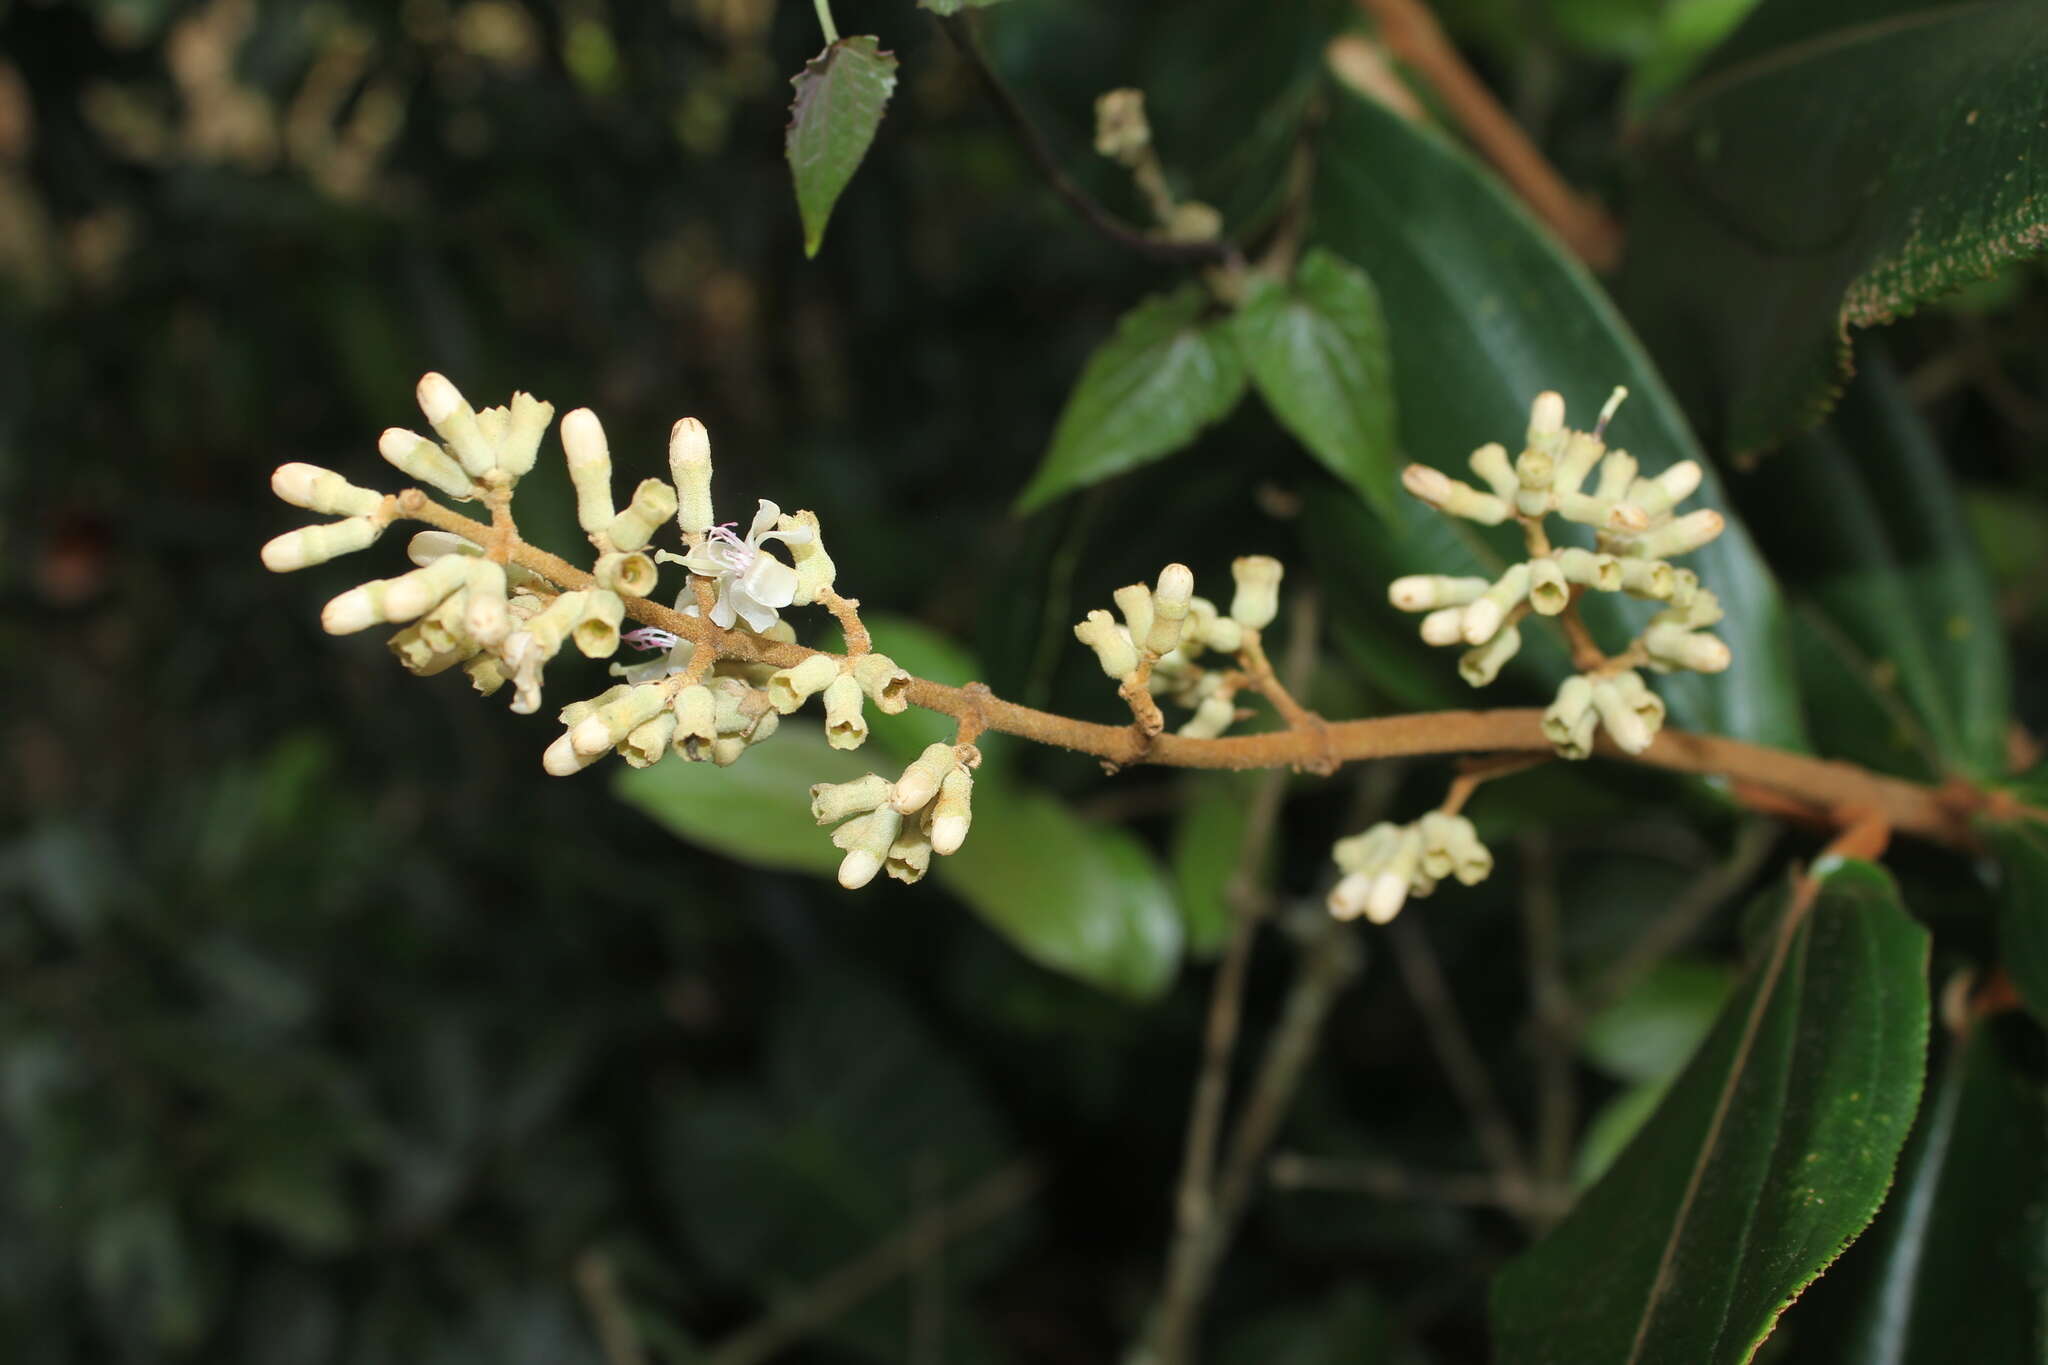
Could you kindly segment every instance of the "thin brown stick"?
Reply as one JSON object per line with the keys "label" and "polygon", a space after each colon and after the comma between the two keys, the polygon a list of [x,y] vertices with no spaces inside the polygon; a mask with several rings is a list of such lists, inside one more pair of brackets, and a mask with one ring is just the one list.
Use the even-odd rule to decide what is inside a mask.
{"label": "thin brown stick", "polygon": [[1576,1015],[1564,974],[1561,947],[1560,911],[1554,854],[1548,838],[1537,832],[1522,840],[1521,906],[1524,928],[1524,961],[1530,999],[1538,1101],[1534,1164],[1537,1183],[1543,1186],[1562,1186],[1569,1172],[1578,1107],[1574,1055]]}
{"label": "thin brown stick", "polygon": [[1413,1170],[1391,1162],[1362,1158],[1326,1158],[1281,1152],[1269,1164],[1269,1180],[1282,1189],[1363,1194],[1389,1200],[1408,1200],[1503,1209],[1526,1221],[1553,1219],[1569,1209],[1569,1190],[1543,1186],[1525,1188],[1505,1183],[1494,1173],[1442,1173]]}
{"label": "thin brown stick", "polygon": [[945,1244],[1024,1205],[1042,1186],[1042,1176],[1028,1164],[1018,1162],[987,1177],[954,1202],[915,1219],[861,1255],[825,1275],[758,1322],[723,1340],[702,1357],[706,1365],[759,1365],[834,1320],[935,1253]]}
{"label": "thin brown stick", "polygon": [[1468,66],[1423,0],[1357,0],[1358,7],[1377,22],[1384,45],[1427,83],[1481,153],[1541,220],[1548,224],[1566,246],[1595,269],[1608,270],[1619,261],[1622,238],[1620,227],[1602,208],[1573,190]]}
{"label": "thin brown stick", "polygon": [[[1319,733],[1288,730],[1203,740],[1163,733],[1145,744],[1132,728],[1081,721],[1006,702],[987,693],[914,678],[904,693],[911,704],[960,719],[977,714],[985,728],[1094,756],[1120,766],[1140,762],[1203,769],[1309,768],[1329,755],[1341,763],[1400,756],[1553,752],[1541,729],[1542,711],[1532,708],[1442,712],[1326,722]],[[1932,787],[1870,772],[1854,765],[1738,741],[1666,728],[1640,755],[1626,755],[1602,739],[1598,755],[1684,773],[1721,776],[1783,795],[1821,812],[1864,809],[1882,815],[1894,831],[1969,852],[1980,847],[1970,819],[1990,798],[1962,787]],[[627,598],[626,611],[633,619],[695,641],[715,643],[727,657],[790,667],[818,651],[718,628],[702,616],[687,616],[648,598]],[[428,499],[416,489],[395,496],[395,514],[486,544],[490,528]],[[514,547],[512,559],[565,589],[590,588],[592,576],[557,556],[523,542]]]}
{"label": "thin brown stick", "polygon": [[609,1257],[601,1251],[591,1247],[578,1256],[572,1276],[597,1329],[599,1340],[607,1365],[647,1365],[648,1357],[623,1296],[619,1291],[615,1269]]}

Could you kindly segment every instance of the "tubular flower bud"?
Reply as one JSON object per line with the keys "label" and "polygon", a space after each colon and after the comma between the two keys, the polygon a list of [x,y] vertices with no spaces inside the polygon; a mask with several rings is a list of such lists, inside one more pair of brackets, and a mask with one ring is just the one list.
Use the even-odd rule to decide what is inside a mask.
{"label": "tubular flower bud", "polygon": [[560,434],[568,470],[575,492],[578,522],[587,535],[595,538],[605,535],[616,514],[611,495],[611,462],[607,439],[597,415],[588,408],[578,408],[561,418]]}
{"label": "tubular flower bud", "polygon": [[1206,647],[1206,640],[1214,623],[1221,615],[1214,602],[1202,596],[1192,596],[1189,601],[1188,614],[1183,623],[1177,647],[1190,657],[1197,655]]}
{"label": "tubular flower bud", "polygon": [[942,856],[950,856],[962,846],[971,826],[971,802],[973,778],[968,766],[960,766],[949,772],[943,780],[927,817],[928,831],[934,852]]}
{"label": "tubular flower bud", "polygon": [[1465,608],[1462,626],[1463,637],[1467,644],[1480,645],[1491,639],[1502,626],[1508,614],[1526,598],[1531,580],[1530,566],[1526,562],[1508,566],[1497,581]]}
{"label": "tubular flower bud", "polygon": [[1727,644],[1714,635],[1694,632],[1676,623],[1652,624],[1641,638],[1653,664],[1705,673],[1718,673],[1729,667],[1732,657]]}
{"label": "tubular flower bud", "polygon": [[853,661],[850,674],[861,691],[885,714],[901,714],[908,705],[907,691],[911,680],[910,675],[888,656],[870,652]]}
{"label": "tubular flower bud", "polygon": [[1618,560],[1622,589],[1634,595],[1657,600],[1669,599],[1673,591],[1675,577],[1673,567],[1661,560],[1630,556]]}
{"label": "tubular flower bud", "polygon": [[1606,447],[1598,435],[1581,432],[1571,432],[1567,438],[1558,459],[1551,484],[1554,494],[1560,498],[1579,492],[1584,482],[1604,454]]}
{"label": "tubular flower bud", "polygon": [[[1686,601],[1679,603],[1676,579],[1681,576],[1675,575],[1673,606],[1684,612],[1684,625],[1696,629],[1712,626],[1725,618],[1725,612],[1716,594],[1704,588],[1693,587]],[[1697,579],[1687,571],[1682,577]]]}
{"label": "tubular flower bud", "polygon": [[381,537],[385,524],[375,516],[365,515],[305,527],[284,533],[272,539],[262,547],[261,558],[266,568],[274,572],[289,572],[308,567],[366,548]]}
{"label": "tubular flower bud", "polygon": [[1141,583],[1123,586],[1112,593],[1113,601],[1123,616],[1127,631],[1136,648],[1148,638],[1152,624],[1153,602],[1152,591],[1145,585]]}
{"label": "tubular flower bud", "polygon": [[710,757],[710,748],[716,741],[716,702],[711,689],[700,683],[683,687],[676,695],[671,708],[678,724],[670,742],[686,761],[702,761]]}
{"label": "tubular flower bud", "polygon": [[1098,95],[1095,105],[1096,122],[1095,149],[1098,154],[1126,165],[1136,165],[1151,144],[1151,133],[1145,110],[1143,91],[1130,88],[1120,88]]}
{"label": "tubular flower bud", "polygon": [[1175,732],[1183,738],[1200,739],[1213,739],[1223,734],[1236,719],[1236,710],[1232,694],[1218,691],[1201,700],[1192,717]]}
{"label": "tubular flower bud", "polygon": [[1233,559],[1232,567],[1235,589],[1229,615],[1245,630],[1264,630],[1278,614],[1278,590],[1284,574],[1284,565],[1270,556],[1254,555]]}
{"label": "tubular flower bud", "polygon": [[439,445],[403,428],[388,428],[379,438],[379,454],[402,473],[427,484],[453,498],[466,499],[476,496],[476,487],[460,465]]}
{"label": "tubular flower bud", "polygon": [[1145,637],[1146,649],[1156,655],[1165,655],[1178,647],[1183,626],[1188,616],[1193,590],[1192,572],[1184,565],[1175,562],[1162,570],[1152,595],[1153,617]]}
{"label": "tubular flower bud", "polygon": [[1701,466],[1694,460],[1684,460],[1672,466],[1653,478],[1637,478],[1626,494],[1626,501],[1638,507],[1654,520],[1668,513],[1674,505],[1690,496],[1699,486],[1703,476]]}
{"label": "tubular flower bud", "polygon": [[1125,629],[1106,611],[1097,609],[1088,613],[1087,618],[1073,627],[1075,638],[1095,652],[1103,672],[1112,680],[1120,680],[1130,675],[1138,666],[1137,651]]}
{"label": "tubular flower bud", "polygon": [[403,668],[416,676],[434,676],[475,654],[473,645],[466,641],[453,644],[437,643],[423,627],[422,622],[392,635],[387,645]]}
{"label": "tubular flower bud", "polygon": [[831,836],[833,844],[847,853],[838,870],[839,885],[850,890],[865,886],[880,871],[902,827],[902,815],[891,807],[885,805],[840,825]]}
{"label": "tubular flower bud", "polygon": [[1492,585],[1483,577],[1458,577],[1436,574],[1422,574],[1400,577],[1389,584],[1388,597],[1391,605],[1401,610],[1413,612],[1452,606],[1463,606],[1475,600]]}
{"label": "tubular flower bud", "polygon": [[841,673],[824,690],[824,702],[826,713],[826,736],[831,748],[852,749],[860,747],[867,737],[868,729],[863,712],[863,689],[851,674]]}
{"label": "tubular flower bud", "polygon": [[548,774],[556,776],[569,776],[579,772],[598,761],[605,754],[603,749],[587,754],[580,752],[573,747],[569,734],[565,733],[554,740],[545,751],[543,757],[543,767]]}
{"label": "tubular flower bud", "polygon": [[1641,535],[1630,549],[1631,554],[1653,559],[1664,559],[1696,551],[1720,535],[1725,528],[1725,521],[1719,512],[1712,509],[1701,509]]}
{"label": "tubular flower bud", "polygon": [[618,746],[618,751],[628,764],[636,769],[651,766],[667,754],[677,727],[677,720],[672,711],[665,709],[652,718],[631,730]]}
{"label": "tubular flower bud", "polygon": [[463,563],[468,572],[463,627],[476,644],[493,649],[510,634],[511,622],[506,594],[507,575],[503,566],[487,559],[464,557]]}
{"label": "tubular flower bud", "polygon": [[1691,569],[1674,567],[1668,601],[1675,607],[1689,610],[1701,591],[1697,574]]}
{"label": "tubular flower bud", "polygon": [[1526,434],[1526,445],[1531,449],[1548,452],[1564,440],[1565,403],[1561,395],[1553,391],[1546,391],[1538,394],[1532,403],[1530,419]]}
{"label": "tubular flower bud", "polygon": [[1520,487],[1521,482],[1503,446],[1499,443],[1488,443],[1473,451],[1468,462],[1471,468],[1491,489],[1496,496],[1502,499],[1511,499]]}
{"label": "tubular flower bud", "polygon": [[467,571],[462,563],[452,559],[393,578],[368,582],[335,597],[322,609],[322,627],[330,634],[351,634],[383,622],[401,623],[414,620],[429,611],[463,583]]}
{"label": "tubular flower bud", "polygon": [[1474,826],[1468,818],[1431,811],[1417,823],[1423,839],[1422,872],[1433,881],[1452,875],[1463,885],[1476,885],[1489,875],[1493,866],[1493,857],[1478,838]]}
{"label": "tubular flower bud", "polygon": [[1485,525],[1498,525],[1510,515],[1510,503],[1497,496],[1481,492],[1426,465],[1410,464],[1402,473],[1403,486],[1415,497],[1440,511]]}
{"label": "tubular flower bud", "polygon": [[1545,737],[1553,746],[1560,757],[1576,760],[1590,756],[1598,719],[1593,709],[1593,682],[1584,676],[1575,674],[1564,681],[1550,707],[1544,713],[1542,726]]}
{"label": "tubular flower bud", "polygon": [[779,517],[776,528],[786,533],[784,542],[789,548],[797,579],[793,605],[808,605],[818,602],[833,588],[837,567],[823,546],[821,528],[816,513],[810,510],[800,510]]}
{"label": "tubular flower bud", "polygon": [[702,535],[715,525],[710,486],[712,470],[710,441],[704,423],[693,417],[686,417],[673,424],[669,440],[669,464],[678,502],[677,517],[679,528],[686,535]]}
{"label": "tubular flower bud", "polygon": [[1459,660],[1458,669],[1461,677],[1472,687],[1489,685],[1497,676],[1500,670],[1521,648],[1521,637],[1518,627],[1510,625],[1500,630],[1485,643],[1466,652]]}
{"label": "tubular flower bud", "polygon": [[670,699],[662,685],[650,683],[629,688],[625,694],[596,708],[591,714],[579,721],[568,731],[572,747],[580,754],[599,754],[617,744],[635,729],[668,708]]}
{"label": "tubular flower bud", "polygon": [[1599,466],[1599,479],[1593,496],[1599,501],[1612,504],[1621,501],[1637,477],[1638,462],[1624,450],[1617,449],[1607,454]]}
{"label": "tubular flower bud", "polygon": [[[1556,462],[1546,449],[1532,447],[1523,451],[1517,458],[1514,466],[1520,493],[1547,494],[1556,471]],[[1539,495],[1532,515],[1540,513],[1547,500]]]}
{"label": "tubular flower bud", "polygon": [[1350,921],[1363,913],[1374,880],[1368,873],[1346,873],[1339,879],[1327,897],[1327,907],[1332,916],[1341,921]]}
{"label": "tubular flower bud", "polygon": [[925,831],[916,822],[905,822],[889,849],[884,861],[884,870],[889,877],[907,884],[914,884],[922,879],[928,869],[935,848]]}
{"label": "tubular flower bud", "polygon": [[1649,747],[1655,732],[1622,693],[1613,679],[1601,679],[1592,684],[1592,701],[1602,725],[1617,746],[1627,753],[1639,754]]}
{"label": "tubular flower bud", "polygon": [[1420,624],[1420,635],[1425,643],[1435,646],[1445,646],[1462,642],[1466,607],[1448,607],[1431,612],[1423,618]]}
{"label": "tubular flower bud", "polygon": [[271,483],[274,494],[287,503],[330,516],[363,516],[376,512],[383,503],[383,494],[353,485],[337,473],[308,463],[292,462],[279,466],[273,473]]}
{"label": "tubular flower bud", "polygon": [[482,696],[489,696],[501,689],[508,679],[500,660],[488,654],[478,654],[466,661],[464,667],[474,689]]}
{"label": "tubular flower bud", "polygon": [[646,545],[654,532],[675,514],[677,505],[676,493],[668,484],[658,479],[648,478],[638,485],[628,506],[611,519],[605,530],[606,538],[614,549],[627,552],[639,550]]}
{"label": "tubular flower bud", "polygon": [[475,652],[478,646],[466,624],[469,592],[465,589],[459,589],[418,620],[413,627],[428,648],[437,652],[460,650],[464,656]]}
{"label": "tubular flower bud", "polygon": [[1422,839],[1419,832],[1411,828],[1403,830],[1391,853],[1374,876],[1364,899],[1363,911],[1367,919],[1376,924],[1386,924],[1396,917],[1410,894],[1413,881],[1420,870]]}
{"label": "tubular flower bud", "polygon": [[936,742],[927,746],[918,759],[909,764],[896,782],[891,803],[897,811],[906,815],[916,813],[936,796],[945,777],[959,766],[959,757],[954,745],[944,742]]}
{"label": "tubular flower bud", "polygon": [[1567,583],[1582,585],[1601,591],[1619,591],[1623,586],[1623,568],[1620,560],[1611,554],[1591,552],[1577,547],[1569,547],[1556,551],[1555,560]]}
{"label": "tubular flower bud", "polygon": [[593,715],[600,709],[626,696],[632,689],[631,685],[618,684],[595,697],[571,702],[560,709],[557,714],[558,723],[572,730],[577,724]]}
{"label": "tubular flower bud", "polygon": [[607,589],[599,588],[586,592],[582,611],[571,628],[571,638],[580,652],[589,658],[606,658],[616,653],[619,643],[619,627],[623,618],[624,604],[617,594]]}
{"label": "tubular flower bud", "polygon": [[510,400],[508,419],[497,449],[498,467],[515,478],[528,474],[535,463],[540,445],[554,417],[553,405],[524,392],[515,392]]}
{"label": "tubular flower bud", "polygon": [[770,676],[766,688],[771,703],[779,713],[789,714],[798,710],[809,697],[824,690],[841,672],[841,661],[829,655],[814,653],[797,666],[779,670]]}
{"label": "tubular flower bud", "polygon": [[599,585],[621,596],[644,597],[651,595],[657,583],[658,571],[652,558],[637,551],[631,552],[616,551],[601,555],[593,567],[593,576]]}
{"label": "tubular flower bud", "polygon": [[1401,826],[1388,822],[1380,822],[1357,834],[1337,841],[1332,850],[1333,861],[1345,872],[1373,874],[1395,850],[1402,830]]}
{"label": "tubular flower bud", "polygon": [[1530,579],[1528,597],[1531,606],[1539,615],[1553,616],[1560,614],[1571,602],[1571,589],[1561,567],[1554,558],[1545,556],[1529,561]]}
{"label": "tubular flower bud", "polygon": [[1244,627],[1234,617],[1219,614],[1214,620],[1207,623],[1200,643],[1210,649],[1227,654],[1235,654],[1242,648]]}
{"label": "tubular flower bud", "polygon": [[542,611],[528,621],[525,630],[542,660],[552,658],[568,640],[571,632],[585,612],[591,594],[581,591],[561,593]]}
{"label": "tubular flower bud", "polygon": [[472,480],[498,468],[497,454],[477,423],[477,415],[455,386],[439,373],[429,372],[418,383],[416,394],[419,405],[428,422]]}
{"label": "tubular flower bud", "polygon": [[850,816],[869,812],[888,803],[894,793],[894,784],[879,774],[870,773],[851,782],[817,784],[811,787],[811,810],[815,822],[821,825],[835,824]]}

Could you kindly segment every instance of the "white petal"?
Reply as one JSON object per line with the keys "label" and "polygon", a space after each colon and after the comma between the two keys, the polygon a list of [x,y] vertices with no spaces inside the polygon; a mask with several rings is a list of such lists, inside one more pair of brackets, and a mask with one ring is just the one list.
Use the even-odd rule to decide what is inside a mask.
{"label": "white petal", "polygon": [[772,608],[782,608],[792,604],[798,582],[794,569],[765,553],[761,553],[738,579],[746,594],[754,600]]}
{"label": "white petal", "polygon": [[758,633],[765,631],[777,621],[779,615],[774,608],[757,601],[748,594],[744,586],[736,584],[730,596],[731,602],[750,629]]}
{"label": "white petal", "polygon": [[764,498],[758,500],[758,510],[746,538],[749,544],[758,544],[764,533],[772,527],[781,514],[779,506],[770,500]]}
{"label": "white petal", "polygon": [[730,629],[735,621],[734,590],[734,580],[730,578],[723,578],[719,581],[717,598],[711,613],[711,621],[722,629]]}

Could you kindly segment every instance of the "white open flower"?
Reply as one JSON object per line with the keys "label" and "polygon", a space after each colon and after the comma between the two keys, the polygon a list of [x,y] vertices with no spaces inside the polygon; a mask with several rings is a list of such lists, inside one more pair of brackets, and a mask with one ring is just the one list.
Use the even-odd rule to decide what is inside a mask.
{"label": "white open flower", "polygon": [[733,531],[734,522],[711,528],[702,544],[681,561],[692,573],[715,580],[717,596],[710,619],[722,629],[731,628],[737,616],[756,632],[764,631],[777,620],[779,610],[792,604],[799,583],[795,569],[770,555],[763,546],[768,539],[780,539],[787,545],[807,542],[812,534],[807,528],[773,529],[782,512],[775,503],[761,498],[756,516],[744,540]]}

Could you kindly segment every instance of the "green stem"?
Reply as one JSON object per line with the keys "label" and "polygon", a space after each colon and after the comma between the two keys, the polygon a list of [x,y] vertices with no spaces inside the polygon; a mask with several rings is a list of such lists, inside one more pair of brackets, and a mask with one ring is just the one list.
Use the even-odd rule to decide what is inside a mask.
{"label": "green stem", "polygon": [[827,45],[837,44],[839,36],[830,7],[829,0],[814,0],[815,10]]}

